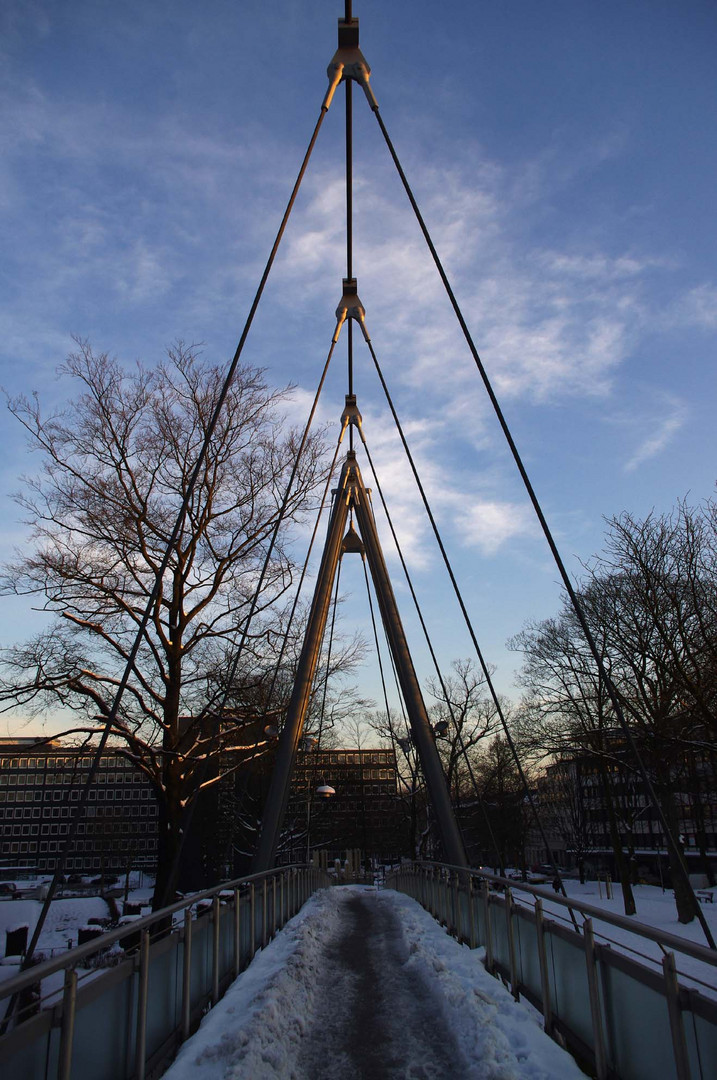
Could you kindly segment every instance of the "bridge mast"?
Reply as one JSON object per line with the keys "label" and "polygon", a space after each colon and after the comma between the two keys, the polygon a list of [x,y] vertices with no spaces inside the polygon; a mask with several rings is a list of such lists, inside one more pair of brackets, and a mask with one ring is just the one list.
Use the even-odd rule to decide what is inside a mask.
{"label": "bridge mast", "polygon": [[368,492],[363,482],[354,450],[348,450],[336,493],[325,546],[285,725],[281,733],[270,788],[265,807],[260,838],[253,866],[253,873],[273,868],[287,804],[295,757],[303,730],[328,615],[331,594],[342,547],[342,541],[349,510],[354,511],[404,700],[414,742],[418,752],[447,862],[460,866],[468,866],[465,849],[454,815],[443,771],[383,555]]}

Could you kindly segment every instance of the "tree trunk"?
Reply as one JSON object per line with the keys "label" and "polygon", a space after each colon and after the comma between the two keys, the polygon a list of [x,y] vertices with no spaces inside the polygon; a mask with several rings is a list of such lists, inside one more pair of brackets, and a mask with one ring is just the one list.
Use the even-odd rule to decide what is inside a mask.
{"label": "tree trunk", "polygon": [[179,869],[179,860],[181,851],[183,811],[181,799],[180,775],[176,764],[172,763],[165,771],[165,789],[159,801],[158,822],[158,843],[157,874],[152,904],[153,912],[173,901]]}
{"label": "tree trunk", "polygon": [[695,916],[693,895],[685,874],[684,865],[681,856],[682,845],[679,840],[679,822],[677,808],[673,792],[662,787],[658,791],[658,796],[663,813],[672,834],[680,850],[680,854],[674,851],[672,845],[667,845],[668,858],[671,880],[679,923],[687,924],[694,920]]}
{"label": "tree trunk", "polygon": [[603,765],[600,769],[602,790],[608,816],[609,830],[617,875],[620,879],[625,916],[633,916],[636,912],[636,906],[630,880],[629,865],[624,857],[622,843],[614,807],[613,795],[606,770]]}

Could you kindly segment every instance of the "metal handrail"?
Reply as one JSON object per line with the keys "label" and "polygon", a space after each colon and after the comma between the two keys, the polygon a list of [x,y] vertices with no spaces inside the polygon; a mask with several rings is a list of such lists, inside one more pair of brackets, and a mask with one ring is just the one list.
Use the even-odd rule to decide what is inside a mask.
{"label": "metal handrail", "polygon": [[663,931],[642,923],[633,921],[631,917],[623,916],[573,898],[565,898],[549,890],[516,880],[510,879],[481,870],[471,869],[455,865],[422,860],[404,864],[401,870],[413,867],[425,867],[443,869],[498,883],[514,892],[518,890],[527,892],[542,900],[547,900],[560,906],[576,910],[590,918],[594,918],[628,931],[691,957],[717,967],[717,954],[713,950],[667,931]]}
{"label": "metal handrail", "polygon": [[21,992],[59,970],[77,967],[88,957],[108,948],[125,937],[139,933],[166,919],[175,913],[187,910],[203,900],[213,898],[223,893],[288,871],[313,868],[305,864],[297,863],[225,882],[187,897],[180,901],[107,932],[96,938],[28,969],[14,977],[0,983],[0,1000]]}

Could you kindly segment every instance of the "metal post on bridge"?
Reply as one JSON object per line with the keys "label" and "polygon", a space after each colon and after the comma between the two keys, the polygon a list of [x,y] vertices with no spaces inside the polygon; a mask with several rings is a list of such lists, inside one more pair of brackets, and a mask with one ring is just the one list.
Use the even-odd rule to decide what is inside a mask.
{"label": "metal post on bridge", "polygon": [[191,907],[185,911],[184,919],[183,938],[184,949],[183,954],[182,999],[182,1040],[185,1041],[189,1037],[191,1022],[191,974],[192,952],[192,936],[193,928]]}
{"label": "metal post on bridge", "polygon": [[148,996],[149,978],[150,943],[150,932],[147,928],[141,932],[139,959],[138,984],[137,1013],[135,1054],[135,1080],[144,1080],[146,1065],[146,1031]]}
{"label": "metal post on bridge", "polygon": [[552,1036],[553,1026],[549,972],[547,958],[542,900],[537,897],[534,908],[537,944],[541,980],[544,1027],[545,1032]]}
{"label": "metal post on bridge", "polygon": [[592,919],[586,918],[583,925],[584,944],[587,970],[587,976],[592,1024],[596,1074],[597,1080],[606,1080],[607,1074],[607,1068],[601,1007],[596,962],[595,946]]}
{"label": "metal post on bridge", "polygon": [[691,1074],[680,1000],[680,991],[677,976],[674,952],[668,952],[663,956],[662,964],[672,1040],[677,1074],[677,1080],[690,1080]]}
{"label": "metal post on bridge", "polygon": [[233,971],[235,979],[239,975],[241,968],[241,899],[239,887],[234,889],[234,928],[233,951]]}
{"label": "metal post on bridge", "polygon": [[77,971],[73,968],[68,968],[65,973],[62,1006],[62,1020],[58,1075],[58,1080],[70,1080],[77,990]]}
{"label": "metal post on bridge", "polygon": [[220,967],[220,920],[221,916],[220,909],[221,902],[218,895],[213,898],[212,907],[212,1005],[215,1005],[219,999]]}

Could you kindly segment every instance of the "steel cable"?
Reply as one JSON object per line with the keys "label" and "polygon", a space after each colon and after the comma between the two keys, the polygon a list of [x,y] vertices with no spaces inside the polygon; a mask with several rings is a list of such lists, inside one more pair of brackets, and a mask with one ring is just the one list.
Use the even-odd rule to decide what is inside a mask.
{"label": "steel cable", "polygon": [[[180,508],[152,589],[140,622],[112,703],[106,716],[105,724],[72,821],[69,826],[67,839],[61,852],[29,945],[22,963],[22,971],[30,965],[68,856],[74,846],[80,821],[84,813],[100,762],[113,728],[117,722],[120,706],[154,606],[159,596],[163,577],[169,566],[172,551],[182,531],[187,510],[201,471],[217,424],[236,371],[246,340],[295,202],[320,130],[329,107],[323,104],[268,258],[241,335],[207,428],[197,461],[188,481]],[[5,1023],[12,1014],[15,1002],[11,999],[6,1014]]]}
{"label": "steel cable", "polygon": [[623,711],[620,696],[610,677],[557,546],[484,366],[480,357],[413,193],[376,104],[372,109],[432,257],[483,383],[555,562],[557,568],[601,677],[607,690],[618,722],[637,764],[639,773],[660,821],[667,841],[675,857],[692,902],[694,913],[700,923],[710,948],[717,949],[715,942],[691,884],[684,859],[660,804],[657,795]]}

